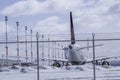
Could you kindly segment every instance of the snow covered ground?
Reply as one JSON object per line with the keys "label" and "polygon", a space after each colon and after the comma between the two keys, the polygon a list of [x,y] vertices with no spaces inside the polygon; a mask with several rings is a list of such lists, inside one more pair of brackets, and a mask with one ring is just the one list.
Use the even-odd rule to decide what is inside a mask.
{"label": "snow covered ground", "polygon": [[[43,69],[40,69],[40,80],[92,80],[93,78],[93,67],[94,66],[90,65],[86,64],[88,65],[83,65],[78,67],[76,66],[72,67],[74,66],[70,67],[70,70],[66,70],[65,67],[60,68],[56,68],[44,66]],[[0,73],[0,80],[37,80],[37,70],[35,68],[31,67],[24,67],[25,72],[21,72],[21,70],[24,68],[22,67],[17,66],[17,69],[5,68],[0,69],[3,70]],[[96,66],[96,80],[120,80],[120,67],[114,67],[104,68],[100,66]]]}

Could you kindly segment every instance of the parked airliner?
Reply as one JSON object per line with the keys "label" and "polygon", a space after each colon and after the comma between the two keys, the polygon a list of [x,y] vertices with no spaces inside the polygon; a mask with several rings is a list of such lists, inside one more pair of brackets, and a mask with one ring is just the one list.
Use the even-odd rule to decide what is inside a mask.
{"label": "parked airliner", "polygon": [[[77,44],[76,43],[74,31],[73,21],[72,16],[72,12],[70,12],[70,27],[71,39],[71,43],[66,47],[62,49],[65,51],[65,58],[67,59],[54,59],[55,63],[54,62],[53,66],[57,66],[60,67],[59,61],[60,62],[61,61],[62,62],[71,63],[71,65],[82,65],[86,63],[92,63],[93,61],[93,59],[89,59],[89,61],[85,55],[82,50],[88,48],[87,46],[85,47],[81,47]],[[109,57],[105,57],[107,58],[103,58],[95,59],[96,65],[97,63],[97,62],[102,60],[102,65],[109,65],[109,62],[105,60],[110,59]],[[104,44],[97,44],[99,45],[95,45],[95,47],[101,46]],[[93,46],[89,46],[89,48],[93,48]],[[114,58],[116,57],[112,57],[110,58]]]}

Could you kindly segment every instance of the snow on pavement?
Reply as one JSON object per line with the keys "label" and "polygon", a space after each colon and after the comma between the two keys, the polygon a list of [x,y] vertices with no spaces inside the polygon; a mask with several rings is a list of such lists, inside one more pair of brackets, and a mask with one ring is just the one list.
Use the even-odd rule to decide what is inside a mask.
{"label": "snow on pavement", "polygon": [[[82,65],[84,66],[76,67],[71,67],[70,70],[66,70],[65,67],[61,68],[50,68],[46,67],[46,69],[40,69],[40,80],[92,80],[93,78],[93,68],[92,70],[93,66],[91,65]],[[6,68],[6,70],[4,69],[6,71],[0,72],[0,80],[37,80],[37,72],[35,68],[28,67],[24,67],[26,71],[25,73],[21,72],[22,67],[18,67],[20,68],[16,70],[12,69],[10,69]],[[114,67],[104,68],[100,66],[96,66],[96,74],[97,80],[120,80],[120,67]]]}

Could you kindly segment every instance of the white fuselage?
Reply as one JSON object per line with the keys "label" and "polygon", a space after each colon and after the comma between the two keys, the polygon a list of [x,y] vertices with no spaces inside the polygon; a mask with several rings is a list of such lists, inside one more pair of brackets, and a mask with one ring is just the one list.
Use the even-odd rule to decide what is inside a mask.
{"label": "white fuselage", "polygon": [[76,65],[79,64],[79,65],[84,63],[85,61],[86,63],[86,58],[84,53],[83,53],[81,49],[80,51],[80,47],[77,45],[76,44],[72,45],[69,45],[73,48],[70,49],[69,47],[68,50],[66,52],[66,57],[71,63],[75,65],[76,63]]}

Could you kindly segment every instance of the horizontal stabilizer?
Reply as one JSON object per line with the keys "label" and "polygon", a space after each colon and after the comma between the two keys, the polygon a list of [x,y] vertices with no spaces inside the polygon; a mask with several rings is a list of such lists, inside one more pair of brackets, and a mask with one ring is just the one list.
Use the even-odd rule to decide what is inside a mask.
{"label": "horizontal stabilizer", "polygon": [[[79,50],[89,48],[93,48],[93,46],[89,46],[85,47],[80,47]],[[95,45],[95,47],[103,46],[103,44],[97,44],[99,45]]]}
{"label": "horizontal stabilizer", "polygon": [[38,46],[41,47],[53,49],[64,50],[62,48],[58,48],[46,46]]}

